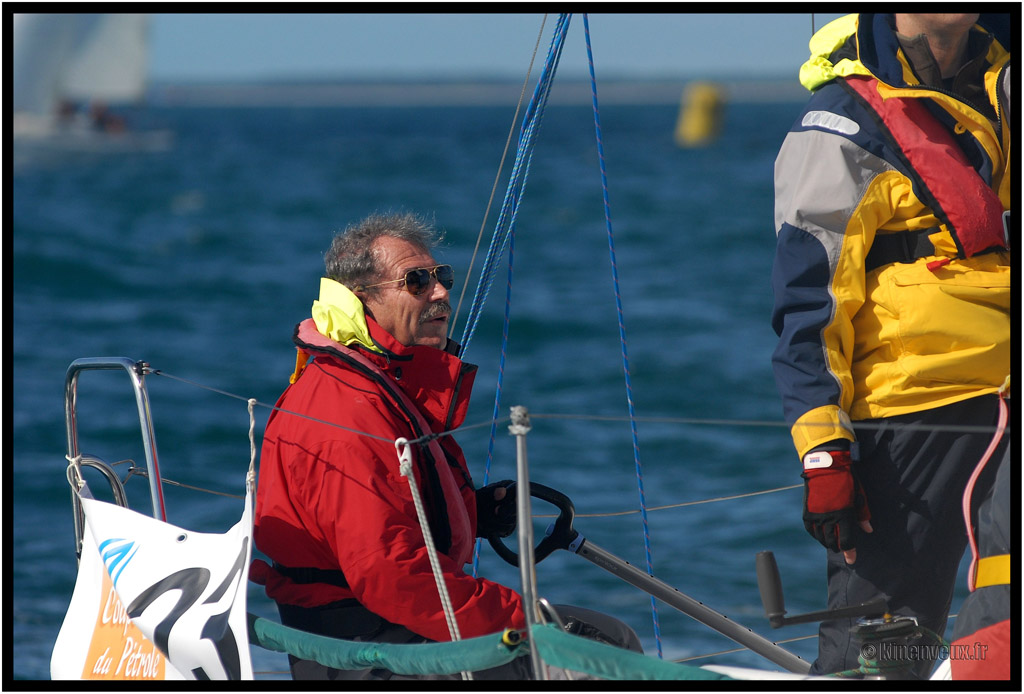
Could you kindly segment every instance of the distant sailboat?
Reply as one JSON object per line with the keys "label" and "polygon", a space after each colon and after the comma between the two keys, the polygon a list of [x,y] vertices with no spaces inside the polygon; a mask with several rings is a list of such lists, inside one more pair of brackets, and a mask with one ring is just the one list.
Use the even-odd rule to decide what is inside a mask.
{"label": "distant sailboat", "polygon": [[13,87],[14,135],[16,144],[46,145],[50,149],[86,150],[91,151],[164,149],[170,144],[170,132],[134,132],[125,128],[123,120],[109,112],[109,106],[139,103],[143,97],[146,85],[148,16],[143,14],[14,14]]}

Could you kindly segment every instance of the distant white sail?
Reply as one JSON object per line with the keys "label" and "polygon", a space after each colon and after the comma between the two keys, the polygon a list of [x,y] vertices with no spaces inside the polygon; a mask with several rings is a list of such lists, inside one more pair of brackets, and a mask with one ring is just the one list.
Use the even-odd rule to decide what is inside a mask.
{"label": "distant white sail", "polygon": [[86,523],[78,581],[51,657],[52,679],[253,679],[247,632],[246,591],[251,549],[252,511],[251,490],[247,490],[244,512],[239,522],[224,534],[192,532],[109,503],[82,496]]}
{"label": "distant white sail", "polygon": [[143,95],[148,67],[147,39],[148,17],[143,14],[15,14],[13,37],[13,106],[15,112],[52,116],[62,100],[113,103],[137,101]]}
{"label": "distant white sail", "polygon": [[64,92],[69,98],[114,103],[139,101],[144,94],[148,65],[147,37],[148,17],[143,14],[105,14],[98,17],[80,46],[73,61],[68,66],[63,87]]}

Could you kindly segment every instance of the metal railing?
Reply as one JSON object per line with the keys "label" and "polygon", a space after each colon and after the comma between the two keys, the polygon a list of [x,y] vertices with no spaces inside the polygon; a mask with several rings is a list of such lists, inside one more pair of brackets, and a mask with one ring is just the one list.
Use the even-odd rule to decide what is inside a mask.
{"label": "metal railing", "polygon": [[[129,376],[134,393],[139,417],[152,503],[152,517],[166,522],[166,511],[158,460],[154,429],[145,379],[149,366],[146,362],[136,361],[123,357],[77,358],[68,368],[65,383],[65,409],[67,440],[67,456],[70,465],[79,468],[83,466],[97,469],[102,473],[111,487],[116,502],[123,507],[128,506],[124,487],[110,465],[95,456],[80,453],[78,435],[78,380],[81,372],[91,370],[124,370]],[[76,555],[80,556],[84,529],[84,512],[78,493],[73,489],[71,493],[75,527]]]}

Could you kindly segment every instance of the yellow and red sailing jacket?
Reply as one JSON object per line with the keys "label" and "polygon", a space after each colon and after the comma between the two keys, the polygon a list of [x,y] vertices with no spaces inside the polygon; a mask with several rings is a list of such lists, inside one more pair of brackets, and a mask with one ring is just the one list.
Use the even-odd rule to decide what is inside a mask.
{"label": "yellow and red sailing jacket", "polygon": [[986,45],[984,83],[989,105],[971,104],[950,91],[920,84],[896,37],[890,14],[845,16],[823,28],[811,40],[812,57],[801,69],[801,82],[815,93],[785,139],[775,165],[777,249],[772,280],[775,299],[772,324],[780,339],[772,358],[775,375],[798,455],[834,439],[855,440],[851,422],[920,411],[998,391],[1010,372],[1010,281],[1011,131],[1009,119],[1009,16],[982,16],[975,28],[975,45]]}

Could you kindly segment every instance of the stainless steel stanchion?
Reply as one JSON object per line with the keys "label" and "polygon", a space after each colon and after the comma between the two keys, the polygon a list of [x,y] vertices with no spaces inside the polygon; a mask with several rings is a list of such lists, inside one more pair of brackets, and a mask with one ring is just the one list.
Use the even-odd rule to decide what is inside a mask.
{"label": "stainless steel stanchion", "polygon": [[529,639],[531,663],[536,677],[542,680],[548,679],[546,669],[532,637],[532,626],[542,621],[537,600],[537,583],[534,558],[534,544],[526,437],[531,428],[527,408],[520,406],[512,406],[509,433],[516,437],[517,465],[517,503],[519,564],[524,615]]}

